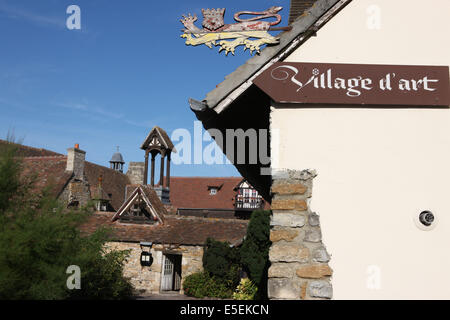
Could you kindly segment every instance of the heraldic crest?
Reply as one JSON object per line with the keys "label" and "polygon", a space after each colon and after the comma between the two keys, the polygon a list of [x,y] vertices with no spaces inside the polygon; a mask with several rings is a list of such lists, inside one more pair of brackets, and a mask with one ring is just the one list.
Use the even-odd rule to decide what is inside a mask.
{"label": "heraldic crest", "polygon": [[[183,15],[183,19],[179,20],[185,26],[184,33],[180,36],[187,39],[185,44],[195,46],[204,44],[210,48],[213,46],[220,46],[219,52],[225,50],[227,56],[230,51],[234,55],[236,46],[244,45],[244,50],[249,49],[252,54],[254,50],[260,54],[260,46],[267,44],[275,44],[279,43],[279,39],[268,33],[268,31],[277,30],[283,30],[283,28],[270,28],[281,22],[281,15],[277,13],[283,8],[281,7],[273,7],[261,12],[245,11],[237,12],[233,18],[238,22],[231,24],[225,24],[224,20],[225,8],[219,9],[202,9],[203,19],[202,25],[203,29],[198,28],[194,23],[198,20],[197,16],[189,14],[188,16]],[[256,17],[245,19],[240,18],[241,15],[256,15]],[[276,21],[263,21],[267,18],[276,18]]]}

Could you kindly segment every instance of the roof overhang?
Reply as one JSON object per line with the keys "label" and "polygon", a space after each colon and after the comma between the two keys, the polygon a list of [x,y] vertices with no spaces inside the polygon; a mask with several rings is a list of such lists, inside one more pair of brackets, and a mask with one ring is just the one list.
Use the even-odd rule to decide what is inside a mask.
{"label": "roof overhang", "polygon": [[253,85],[253,80],[264,71],[278,61],[282,61],[286,58],[311,37],[341,10],[353,0],[318,0],[314,5],[301,16],[291,24],[292,29],[280,34],[280,43],[273,46],[268,46],[262,50],[261,54],[255,56],[251,58],[232,73],[226,77],[226,79],[213,90],[209,92],[204,101],[200,101],[190,98],[189,102],[191,109],[197,116],[201,120],[208,118],[207,114],[219,114],[228,108],[233,102]]}

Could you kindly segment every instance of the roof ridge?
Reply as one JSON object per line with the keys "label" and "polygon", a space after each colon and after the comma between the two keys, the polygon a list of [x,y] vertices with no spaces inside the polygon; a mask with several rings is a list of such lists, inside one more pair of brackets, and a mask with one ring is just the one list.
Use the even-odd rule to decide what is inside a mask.
{"label": "roof ridge", "polygon": [[6,143],[16,145],[21,147],[24,148],[40,151],[46,151],[51,152],[55,154],[61,155],[63,155],[57,152],[51,150],[40,147],[34,147],[26,145],[20,143],[12,142],[6,140],[0,139],[0,143]]}
{"label": "roof ridge", "polygon": [[224,218],[207,218],[203,217],[187,216],[182,216],[166,215],[166,219],[183,220],[206,221],[204,222],[218,222],[231,223],[248,224],[247,220],[236,219]]}
{"label": "roof ridge", "polygon": [[23,157],[23,159],[30,160],[37,159],[35,160],[42,159],[56,159],[56,158],[60,159],[67,158],[67,156],[63,155],[56,155],[52,156],[31,156]]}
{"label": "roof ridge", "polygon": [[118,174],[126,176],[126,174],[122,172],[120,172],[114,169],[110,168],[106,166],[101,165],[93,162],[87,161],[84,162],[86,163],[100,167],[104,168],[105,169],[112,171],[110,172],[118,173]]}

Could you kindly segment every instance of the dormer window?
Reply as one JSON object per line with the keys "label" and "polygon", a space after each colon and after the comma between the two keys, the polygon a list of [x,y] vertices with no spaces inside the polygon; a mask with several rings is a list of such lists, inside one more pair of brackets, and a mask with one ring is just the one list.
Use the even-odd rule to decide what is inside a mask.
{"label": "dormer window", "polygon": [[219,185],[208,185],[208,188],[210,196],[213,196],[217,194],[221,188],[222,188],[223,184]]}

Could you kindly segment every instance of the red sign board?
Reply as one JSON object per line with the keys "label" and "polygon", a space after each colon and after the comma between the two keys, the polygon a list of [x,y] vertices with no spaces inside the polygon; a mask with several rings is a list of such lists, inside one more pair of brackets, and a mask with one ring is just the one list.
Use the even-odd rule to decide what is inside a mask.
{"label": "red sign board", "polygon": [[318,104],[384,105],[401,106],[450,106],[449,66],[419,66],[385,65],[337,64],[313,63],[301,63],[279,62],[273,65],[252,81],[276,102],[285,103]]}

